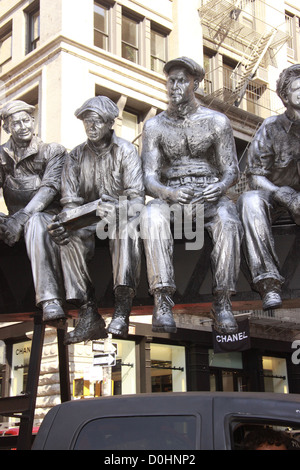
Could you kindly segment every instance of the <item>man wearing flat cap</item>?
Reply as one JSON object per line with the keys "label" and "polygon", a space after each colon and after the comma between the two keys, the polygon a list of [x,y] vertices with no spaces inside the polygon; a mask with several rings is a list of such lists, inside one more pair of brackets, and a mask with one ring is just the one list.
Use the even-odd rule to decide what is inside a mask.
{"label": "man wearing flat cap", "polygon": [[[190,58],[180,57],[166,63],[164,70],[167,77],[167,89],[169,100],[167,110],[147,121],[144,127],[142,157],[146,192],[154,198],[143,212],[141,220],[142,236],[144,240],[150,291],[154,296],[154,305],[152,325],[154,331],[176,332],[176,326],[172,312],[173,301],[172,296],[176,288],[172,263],[173,247],[173,237],[169,230],[169,237],[160,235],[168,233],[169,219],[163,214],[168,214],[167,207],[176,204],[182,207],[192,204],[204,204],[204,224],[213,241],[211,260],[213,275],[213,289],[214,299],[212,312],[216,329],[226,333],[231,333],[237,330],[237,324],[232,312],[230,299],[236,288],[236,282],[239,271],[242,229],[234,203],[226,197],[226,191],[238,180],[239,172],[233,133],[228,119],[223,114],[203,107],[196,98],[195,93],[205,74],[203,68]],[[146,236],[147,230],[151,236]]]}
{"label": "man wearing flat cap", "polygon": [[[128,202],[128,212],[130,216],[130,205],[144,202],[144,191],[141,164],[141,160],[134,145],[118,137],[112,129],[113,124],[119,113],[117,105],[106,96],[98,96],[88,100],[75,112],[75,116],[82,121],[87,135],[87,141],[73,149],[67,157],[62,176],[62,196],[61,203],[66,211],[91,202],[101,199],[97,211],[102,220],[117,209],[121,196]],[[94,254],[95,242],[96,224],[73,231],[68,230],[58,222],[54,222],[50,228],[50,232],[56,241],[60,245],[62,264],[64,270],[67,299],[74,301],[80,306],[79,321],[74,330],[68,334],[65,342],[69,344],[96,338],[103,333],[103,337],[108,336],[104,331],[104,321],[98,312],[92,281],[88,269],[88,262]],[[115,309],[108,331],[119,336],[126,337],[128,333],[129,316],[139,280],[141,243],[137,233],[133,231],[129,236],[119,237],[117,230],[109,241],[112,262]]]}
{"label": "man wearing flat cap", "polygon": [[27,251],[31,264],[36,296],[36,304],[43,309],[43,318],[45,322],[58,320],[65,317],[62,305],[64,296],[63,281],[60,266],[60,254],[58,248],[49,235],[47,230],[47,226],[54,215],[59,213],[61,209],[59,201],[60,197],[60,185],[62,168],[65,156],[65,148],[57,143],[46,144],[34,135],[34,107],[20,100],[15,100],[4,105],[0,112],[4,130],[11,135],[7,143],[0,147],[0,185],[3,189],[4,199],[9,213],[8,217],[2,217],[0,225],[0,238],[11,247],[24,235]]}
{"label": "man wearing flat cap", "polygon": [[277,93],[286,108],[285,113],[270,117],[265,120],[256,134],[249,149],[247,159],[247,175],[251,191],[244,193],[239,199],[237,203],[238,208],[245,232],[244,247],[252,279],[252,287],[261,295],[264,310],[279,308],[282,304],[281,289],[284,280],[280,273],[278,259],[275,251],[272,225],[279,217],[289,214],[298,225],[300,224],[300,97],[300,64],[295,64],[283,70],[277,81]]}

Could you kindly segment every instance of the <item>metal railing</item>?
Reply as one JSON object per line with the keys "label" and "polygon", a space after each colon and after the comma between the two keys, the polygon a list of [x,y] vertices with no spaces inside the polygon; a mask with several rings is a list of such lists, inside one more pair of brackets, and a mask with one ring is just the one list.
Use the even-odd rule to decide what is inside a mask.
{"label": "metal railing", "polygon": [[[267,84],[261,83],[253,79],[248,82],[243,99],[239,107],[244,110],[263,118],[267,117],[274,114],[279,114],[283,112],[284,108],[283,104],[277,94],[276,91],[271,89]],[[227,68],[223,67],[219,67],[206,74],[203,84],[204,95],[213,99],[217,99],[234,106],[241,92],[240,85],[242,76]]]}

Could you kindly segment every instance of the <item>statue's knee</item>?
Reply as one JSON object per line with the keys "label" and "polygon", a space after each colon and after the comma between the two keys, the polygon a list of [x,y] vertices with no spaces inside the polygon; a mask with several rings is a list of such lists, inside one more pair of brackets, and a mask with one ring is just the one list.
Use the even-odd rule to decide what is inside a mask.
{"label": "statue's knee", "polygon": [[262,211],[264,207],[264,201],[259,192],[260,191],[249,191],[240,196],[240,197],[237,202],[237,208],[240,215],[244,217],[244,216],[248,214],[250,216]]}

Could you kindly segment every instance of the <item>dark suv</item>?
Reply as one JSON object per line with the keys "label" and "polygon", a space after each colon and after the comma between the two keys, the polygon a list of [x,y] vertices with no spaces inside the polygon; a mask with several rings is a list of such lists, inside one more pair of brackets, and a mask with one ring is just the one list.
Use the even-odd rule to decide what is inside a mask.
{"label": "dark suv", "polygon": [[224,393],[189,392],[185,393],[159,393],[124,396],[104,397],[70,401],[54,407],[46,416],[34,441],[33,449],[40,450],[94,449],[124,451],[131,450],[157,450],[190,451],[201,449],[213,449],[218,450],[243,449],[243,441],[249,430],[267,427],[284,430],[291,436],[291,446],[297,447],[298,443],[294,437],[300,430],[300,396],[262,393]]}

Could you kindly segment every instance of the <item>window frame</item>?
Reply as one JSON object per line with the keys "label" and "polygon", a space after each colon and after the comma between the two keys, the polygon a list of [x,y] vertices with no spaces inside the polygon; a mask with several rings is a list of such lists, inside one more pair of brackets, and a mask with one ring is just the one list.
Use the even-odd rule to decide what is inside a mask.
{"label": "window frame", "polygon": [[2,27],[0,31],[0,52],[2,48],[4,43],[10,38],[10,55],[1,60],[1,56],[0,59],[0,66],[2,66],[12,59],[13,43],[13,34],[12,21],[10,21]]}
{"label": "window frame", "polygon": [[[163,68],[167,61],[168,61],[169,41],[169,36],[170,32],[164,30],[157,25],[155,23],[151,22],[150,31],[150,67],[152,71],[159,73],[163,73]],[[157,55],[152,54],[152,48],[153,44],[152,35],[153,33],[163,37],[164,41],[164,57],[163,59]],[[159,68],[158,66],[158,69],[154,65],[154,69],[151,62],[154,60],[156,64],[158,62],[162,67],[161,72]]]}
{"label": "window frame", "polygon": [[[93,15],[94,13],[93,24],[93,42],[94,46],[98,48],[106,51],[110,51],[111,47],[111,33],[112,35],[110,24],[111,23],[112,5],[104,1],[102,1],[94,0],[93,4],[94,6]],[[106,12],[106,23],[107,31],[102,31],[97,29],[95,25],[96,6],[103,8]],[[102,36],[106,38],[106,46],[105,48],[100,46],[96,44],[95,37],[96,32],[101,34]]]}
{"label": "window frame", "polygon": [[[142,18],[141,18],[129,11],[123,8],[122,9],[122,20],[121,43],[121,56],[122,58],[131,62],[139,65],[141,62],[141,57],[142,53],[141,48],[141,30]],[[123,23],[124,17],[128,20],[130,20],[135,23],[136,29],[136,44],[132,44],[128,42],[123,39],[123,34],[124,30]],[[134,50],[136,55],[135,56],[136,60],[132,60],[127,57],[126,58],[123,54],[123,46],[129,46],[129,47]]]}
{"label": "window frame", "polygon": [[[40,7],[39,2],[35,2],[30,8],[25,11],[26,17],[27,15],[27,27],[26,32],[27,36],[26,53],[27,54],[35,50],[39,47],[40,37],[40,30],[41,32],[40,23]],[[34,34],[34,20],[37,16],[38,20],[38,34],[36,37]]]}

